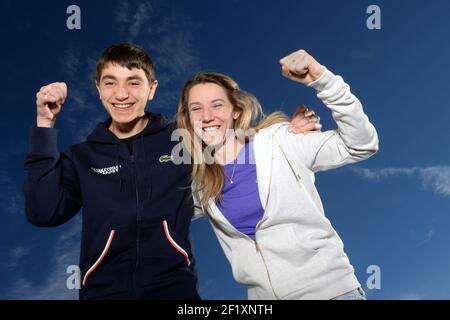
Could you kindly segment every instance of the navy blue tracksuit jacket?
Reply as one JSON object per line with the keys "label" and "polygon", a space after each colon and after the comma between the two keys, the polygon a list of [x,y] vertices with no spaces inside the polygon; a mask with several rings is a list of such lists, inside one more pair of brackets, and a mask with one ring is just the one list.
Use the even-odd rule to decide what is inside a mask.
{"label": "navy blue tracksuit jacket", "polygon": [[170,140],[175,125],[159,115],[148,113],[149,125],[135,138],[132,156],[124,143],[108,130],[111,120],[99,124],[83,143],[70,146],[63,154],[57,151],[57,129],[41,128],[32,128],[25,166],[28,172],[24,188],[27,217],[32,224],[42,227],[58,226],[70,219],[82,208],[83,215],[80,260],[82,284],[79,294],[80,299],[199,299],[197,291],[197,281],[190,241],[190,223],[193,211],[190,184],[190,165],[175,165],[170,159],[172,149],[178,142]]}

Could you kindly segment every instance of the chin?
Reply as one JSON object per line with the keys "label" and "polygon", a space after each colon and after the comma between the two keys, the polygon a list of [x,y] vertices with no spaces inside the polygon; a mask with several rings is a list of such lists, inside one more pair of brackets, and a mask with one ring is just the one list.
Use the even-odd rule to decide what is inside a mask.
{"label": "chin", "polygon": [[119,114],[112,112],[110,112],[110,115],[113,120],[118,123],[123,123],[121,124],[129,123],[133,121],[138,118],[142,117],[144,115],[139,115],[134,113],[126,114]]}
{"label": "chin", "polygon": [[224,140],[220,138],[210,138],[208,139],[202,138],[202,140],[206,145],[211,147],[222,146]]}
{"label": "chin", "polygon": [[207,145],[208,146],[213,146],[221,144],[223,140],[223,137],[219,136],[214,136],[208,135],[203,132],[201,132],[200,136],[197,132],[197,137],[200,137],[203,143]]}
{"label": "chin", "polygon": [[112,118],[114,122],[123,124],[126,123],[132,122],[134,119],[134,117],[126,116],[128,117],[122,116],[113,115],[112,113],[111,118]]}

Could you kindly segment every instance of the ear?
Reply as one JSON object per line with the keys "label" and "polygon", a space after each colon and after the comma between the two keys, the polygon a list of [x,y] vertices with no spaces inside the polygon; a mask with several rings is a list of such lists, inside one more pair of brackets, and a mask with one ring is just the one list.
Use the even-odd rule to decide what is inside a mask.
{"label": "ear", "polygon": [[241,111],[239,110],[237,110],[233,112],[233,119],[236,120],[241,115]]}
{"label": "ear", "polygon": [[150,91],[148,99],[150,101],[152,100],[154,96],[158,85],[158,81],[156,80],[155,80],[151,83],[150,87]]}
{"label": "ear", "polygon": [[99,94],[99,97],[101,101],[101,98],[100,85],[98,81],[96,81],[96,87]]}

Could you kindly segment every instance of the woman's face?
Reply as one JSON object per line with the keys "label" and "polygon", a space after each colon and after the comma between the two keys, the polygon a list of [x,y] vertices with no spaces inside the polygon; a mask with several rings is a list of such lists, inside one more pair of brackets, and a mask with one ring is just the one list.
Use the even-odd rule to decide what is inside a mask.
{"label": "woman's face", "polygon": [[214,83],[207,83],[203,84],[198,84],[192,87],[189,92],[188,104],[190,121],[195,133],[208,145],[218,145],[222,144],[230,132],[227,132],[227,130],[233,129],[234,120],[238,118],[240,113],[234,109],[222,87]]}

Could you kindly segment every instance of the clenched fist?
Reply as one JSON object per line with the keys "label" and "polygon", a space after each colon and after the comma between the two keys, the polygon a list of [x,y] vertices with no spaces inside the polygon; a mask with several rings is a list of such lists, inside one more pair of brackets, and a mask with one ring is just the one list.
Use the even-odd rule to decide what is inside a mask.
{"label": "clenched fist", "polygon": [[314,81],[319,79],[323,75],[325,68],[319,63],[310,55],[304,50],[298,50],[281,59],[280,62],[282,69],[282,75],[294,81],[307,85]]}
{"label": "clenched fist", "polygon": [[67,87],[66,83],[62,82],[56,82],[45,86],[40,89],[36,95],[37,115],[37,126],[42,127],[53,128],[56,121],[56,118],[59,113],[64,102],[67,96]]}

